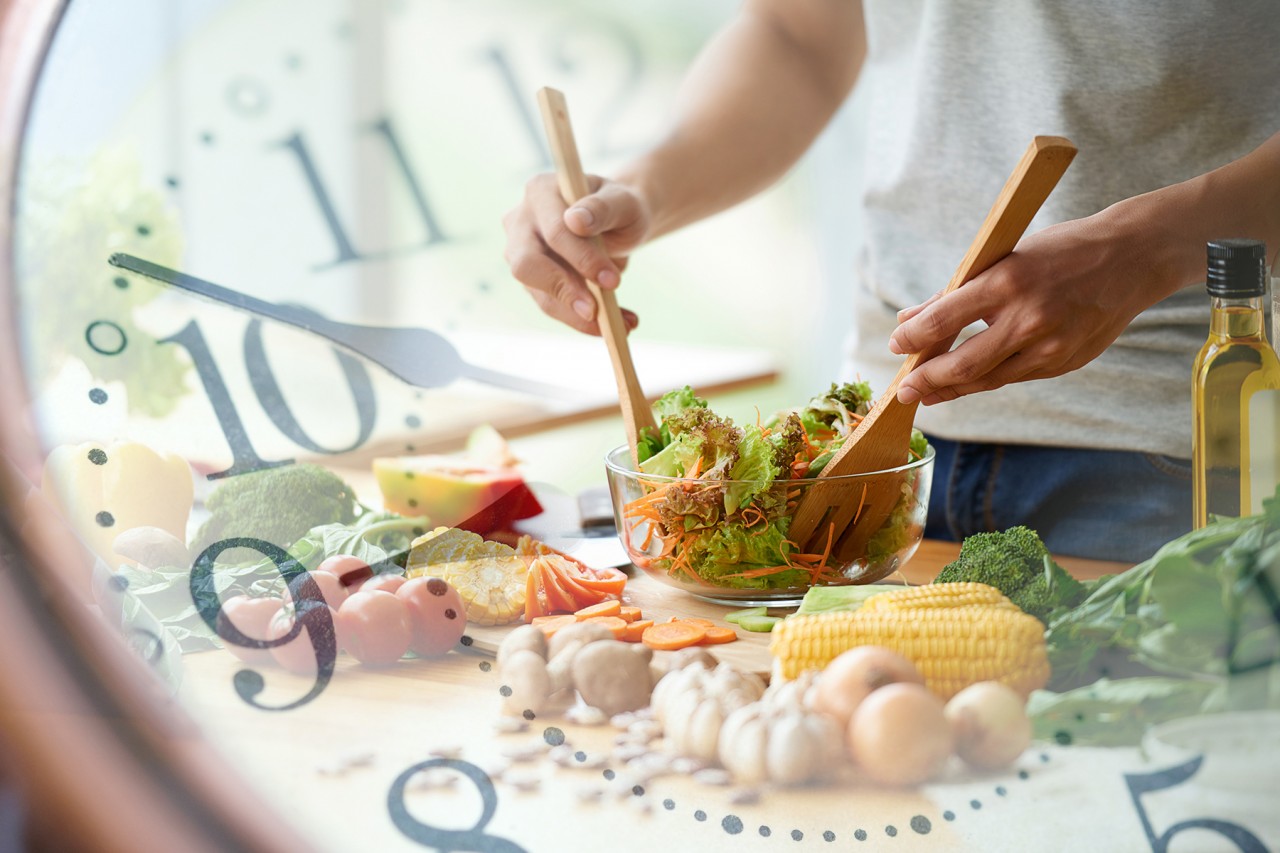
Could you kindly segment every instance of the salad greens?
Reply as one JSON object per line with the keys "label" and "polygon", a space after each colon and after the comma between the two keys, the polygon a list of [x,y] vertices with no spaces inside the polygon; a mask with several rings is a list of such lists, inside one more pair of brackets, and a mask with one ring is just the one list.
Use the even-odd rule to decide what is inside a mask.
{"label": "salad greens", "polygon": [[1136,742],[1145,726],[1190,713],[1280,707],[1280,489],[1259,515],[1220,519],[1169,542],[1146,562],[1093,584],[1089,595],[1077,606],[1053,618],[1045,635],[1053,674],[1050,690],[1033,696],[1031,711],[1038,729],[1051,729],[1054,737],[1079,743]]}
{"label": "salad greens", "polygon": [[[654,406],[659,426],[642,434],[638,449],[640,473],[660,478],[694,479],[699,483],[651,481],[649,492],[625,506],[624,515],[638,529],[647,522],[646,545],[656,540],[661,546],[659,554],[647,558],[649,565],[686,580],[742,589],[804,588],[816,582],[845,580],[824,555],[804,554],[787,536],[800,487],[794,480],[816,477],[871,407],[872,395],[868,383],[835,384],[800,408],[779,412],[766,423],[741,426],[714,412],[688,386],[664,395]],[[910,539],[915,496],[906,486],[890,520],[868,545],[869,560],[892,557]],[[908,460],[922,457],[928,448],[922,434],[913,430]]]}

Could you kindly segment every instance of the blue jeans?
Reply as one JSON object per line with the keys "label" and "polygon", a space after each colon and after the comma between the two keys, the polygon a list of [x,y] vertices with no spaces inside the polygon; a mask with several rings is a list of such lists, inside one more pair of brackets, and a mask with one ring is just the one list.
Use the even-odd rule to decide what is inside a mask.
{"label": "blue jeans", "polygon": [[1139,452],[956,442],[929,436],[936,453],[925,536],[958,542],[971,533],[1002,530],[1021,524],[1037,531],[1051,552],[1063,555],[1137,563],[1152,555],[1161,545],[1191,530],[1192,514],[1191,461]]}

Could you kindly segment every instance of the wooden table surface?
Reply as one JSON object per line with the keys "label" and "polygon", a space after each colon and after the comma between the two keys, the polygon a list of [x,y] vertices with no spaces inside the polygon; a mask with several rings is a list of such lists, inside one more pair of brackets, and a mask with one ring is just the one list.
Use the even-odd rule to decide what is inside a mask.
{"label": "wooden table surface", "polygon": [[[707,785],[680,774],[637,780],[611,754],[616,730],[571,725],[560,716],[534,718],[523,733],[496,733],[502,682],[485,643],[508,629],[469,629],[468,643],[435,660],[405,660],[385,669],[369,669],[341,655],[332,680],[315,700],[282,713],[253,708],[237,695],[232,681],[244,665],[222,651],[187,655],[178,701],[195,717],[201,730],[243,771],[250,789],[326,850],[407,850],[463,844],[457,837],[438,835],[441,829],[465,831],[481,822],[486,798],[492,798],[493,818],[457,850],[536,850],[764,849],[799,838],[807,846],[843,850],[863,833],[893,849],[923,850],[984,849],[979,841],[990,832],[1005,833],[1016,812],[1030,831],[1042,817],[1038,804],[1008,796],[1049,758],[1039,745],[1008,772],[976,776],[954,767],[941,782],[913,791],[885,791],[851,780],[828,786],[764,791],[757,802],[742,802],[739,789]],[[628,584],[628,595],[653,615],[721,615],[732,608],[704,602],[640,576]],[[286,704],[306,694],[313,681],[274,669],[261,670],[266,687],[256,701],[264,705]],[[767,635],[755,634],[712,650],[726,660],[755,669],[768,660]],[[954,544],[924,542],[905,573],[912,582],[928,579],[957,552]],[[554,764],[544,754],[549,742],[563,738],[582,759],[565,768]],[[443,756],[480,768],[473,780],[461,764],[412,774],[413,766]],[[1077,576],[1097,576],[1123,566],[1065,559]],[[534,748],[536,759],[510,763],[509,754]],[[412,777],[401,795],[396,781],[406,773]],[[970,804],[984,801],[991,807],[985,815]],[[998,831],[989,817],[1003,808]],[[514,842],[519,848],[503,847],[494,837]]]}

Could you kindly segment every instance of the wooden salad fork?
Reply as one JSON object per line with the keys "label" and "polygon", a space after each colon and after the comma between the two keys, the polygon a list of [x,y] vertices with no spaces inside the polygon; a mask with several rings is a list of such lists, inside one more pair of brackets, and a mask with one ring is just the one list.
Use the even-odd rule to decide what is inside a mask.
{"label": "wooden salad fork", "polygon": [[[907,404],[896,399],[901,381],[922,363],[950,349],[954,338],[908,356],[893,380],[799,502],[788,535],[810,553],[823,553],[828,546],[838,559],[846,561],[864,552],[867,542],[885,523],[901,495],[906,472],[891,472],[872,481],[843,482],[837,477],[898,468],[907,462],[909,441],[918,402]],[[943,293],[952,292],[1011,253],[1024,232],[1073,159],[1078,149],[1062,137],[1038,136],[1034,138],[999,195],[971,246]],[[877,577],[860,577],[859,582],[875,582],[893,569]]]}
{"label": "wooden salad fork", "polygon": [[[640,386],[628,345],[626,327],[613,290],[601,288],[596,282],[588,280],[587,285],[597,304],[596,317],[610,356],[618,389],[620,406],[634,465],[638,466],[638,442],[645,429],[657,430],[655,418]],[[591,192],[582,166],[563,93],[553,88],[545,87],[538,91],[537,96],[551,153],[554,161],[561,195],[567,205],[571,206]],[[602,246],[600,237],[593,240]]]}

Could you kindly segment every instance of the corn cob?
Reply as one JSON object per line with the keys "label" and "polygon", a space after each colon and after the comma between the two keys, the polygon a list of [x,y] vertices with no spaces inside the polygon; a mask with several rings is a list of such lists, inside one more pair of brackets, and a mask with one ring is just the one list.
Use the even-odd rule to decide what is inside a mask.
{"label": "corn cob", "polygon": [[807,670],[822,669],[839,654],[861,644],[889,648],[912,661],[924,677],[928,688],[945,701],[973,682],[999,681],[1025,694],[1046,684],[1050,673],[1041,622],[1024,613],[994,589],[981,584],[939,584],[882,594],[871,598],[858,610],[792,616],[774,627],[770,647],[780,675],[788,680]]}

